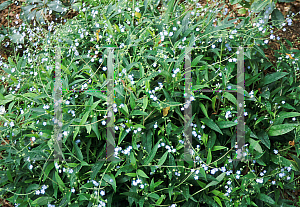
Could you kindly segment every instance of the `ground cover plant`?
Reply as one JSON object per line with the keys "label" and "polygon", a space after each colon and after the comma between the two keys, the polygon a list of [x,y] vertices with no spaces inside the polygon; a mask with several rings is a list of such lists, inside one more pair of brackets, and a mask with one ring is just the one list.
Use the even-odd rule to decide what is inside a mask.
{"label": "ground cover plant", "polygon": [[[292,24],[293,13],[286,19],[276,9],[273,1],[256,1],[244,6],[253,12],[242,18],[230,18],[223,4],[217,1],[203,6],[193,1],[183,3],[179,1],[128,1],[122,0],[102,5],[77,1],[78,15],[61,25],[36,26],[23,23],[18,30],[10,28],[15,37],[14,48],[27,47],[21,53],[1,60],[0,65],[3,71],[0,91],[1,147],[1,196],[16,206],[214,206],[296,206],[295,197],[290,201],[284,194],[299,190],[300,151],[299,136],[300,95],[299,78],[299,49],[289,50],[282,44],[279,50],[274,52],[278,62],[275,66],[265,57],[263,49],[268,48],[268,43],[278,38],[271,32],[274,27],[282,28]],[[245,84],[244,112],[245,122],[245,150],[244,159],[236,165],[236,126],[239,118],[237,101],[234,94],[224,90],[237,89],[237,51],[238,46],[244,46]],[[184,143],[185,76],[185,47],[198,47],[191,51],[192,89],[219,89],[223,92],[193,92],[190,101],[193,115],[189,123],[192,127],[193,143],[192,162],[183,161]],[[107,109],[107,94],[101,91],[106,89],[109,51],[108,47],[114,47],[115,97],[113,105],[116,143],[114,152],[117,161],[98,161],[106,158]],[[63,160],[53,161],[55,152],[54,143],[57,138],[53,133],[55,124],[54,111],[55,56],[57,47],[61,49],[63,136],[62,143]],[[219,14],[224,14],[222,19],[215,17]],[[273,72],[265,74],[266,69]]]}

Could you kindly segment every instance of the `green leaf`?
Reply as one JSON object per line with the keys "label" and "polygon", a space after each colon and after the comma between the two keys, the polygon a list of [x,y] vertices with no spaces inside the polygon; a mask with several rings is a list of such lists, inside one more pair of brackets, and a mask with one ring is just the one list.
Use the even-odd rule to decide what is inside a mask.
{"label": "green leaf", "polygon": [[131,152],[130,155],[130,162],[132,166],[136,168],[136,159],[133,152]]}
{"label": "green leaf", "polygon": [[131,114],[131,116],[137,115],[141,115],[148,116],[148,113],[147,113],[143,111],[138,110],[134,110]]}
{"label": "green leaf", "polygon": [[35,200],[30,204],[34,206],[38,205],[41,206],[47,205],[47,204],[52,202],[54,199],[55,201],[55,199],[51,197],[43,196],[44,197],[40,197]]}
{"label": "green leaf", "polygon": [[256,141],[250,138],[249,139],[250,147],[249,147],[252,151],[254,149],[260,153],[263,153],[263,151],[259,143],[259,141]]}
{"label": "green leaf", "polygon": [[278,114],[279,118],[282,118],[280,119],[284,118],[283,119],[288,118],[299,116],[300,116],[300,113],[296,112],[290,112],[282,111]]}
{"label": "green leaf", "polygon": [[200,60],[204,55],[200,55],[198,56],[192,61],[191,66],[192,67],[196,66]]}
{"label": "green leaf", "polygon": [[84,93],[82,94],[94,96],[101,99],[105,101],[107,101],[107,96],[102,93],[103,92],[97,91],[93,92],[85,91],[86,92],[82,92]]}
{"label": "green leaf", "polygon": [[135,107],[136,106],[135,101],[136,98],[134,96],[132,91],[130,94],[130,105],[133,111]]}
{"label": "green leaf", "polygon": [[99,141],[101,137],[100,138],[100,133],[98,127],[97,117],[95,115],[92,119],[92,123],[94,124],[91,124],[92,129],[95,133],[98,139]]}
{"label": "green leaf", "polygon": [[168,151],[166,151],[160,159],[157,165],[159,166],[163,165],[167,157],[168,153]]}
{"label": "green leaf", "polygon": [[241,14],[246,14],[247,10],[244,8],[242,8],[238,10],[238,13]]}
{"label": "green leaf", "polygon": [[271,15],[271,19],[273,23],[274,22],[277,27],[279,27],[279,24],[284,21],[285,21],[284,15],[277,9],[274,9]]}
{"label": "green leaf", "polygon": [[[6,1],[1,4],[0,5],[0,11],[6,9],[11,3],[12,5],[12,1],[8,0],[10,1]],[[1,41],[0,40],[0,42],[1,42]]]}
{"label": "green leaf", "polygon": [[222,203],[220,199],[218,198],[220,197],[214,196],[213,195],[213,199],[222,207]]}
{"label": "green leaf", "polygon": [[285,134],[291,131],[296,127],[299,125],[297,124],[279,124],[281,125],[277,125],[271,126],[270,130],[268,131],[268,135],[271,136],[277,136]]}
{"label": "green leaf", "polygon": [[125,175],[132,177],[136,177],[138,175],[135,173],[126,173]]}
{"label": "green leaf", "polygon": [[158,146],[160,142],[161,141],[158,141],[151,151],[147,158],[145,159],[144,164],[144,165],[148,165],[153,159],[154,158],[158,148]]}
{"label": "green leaf", "polygon": [[220,129],[229,128],[233,126],[236,126],[238,123],[230,121],[220,121],[216,122]]}
{"label": "green leaf", "polygon": [[125,114],[123,115],[128,116],[129,113],[128,108],[126,104],[124,104],[122,108],[125,112]]}
{"label": "green leaf", "polygon": [[77,156],[77,158],[81,161],[83,161],[83,157],[82,153],[80,149],[76,143],[74,143],[74,146],[73,144],[75,151],[75,152]]}
{"label": "green leaf", "polygon": [[183,185],[182,188],[182,193],[186,200],[187,202],[190,196],[189,191],[189,186],[187,185]]}
{"label": "green leaf", "polygon": [[222,131],[220,129],[217,124],[214,123],[212,119],[204,118],[199,119],[204,122],[207,126],[223,135]]}
{"label": "green leaf", "polygon": [[155,198],[153,199],[158,200],[160,198],[158,194],[154,193],[150,193],[152,194],[148,194],[148,197]]}
{"label": "green leaf", "polygon": [[212,151],[216,151],[224,149],[227,149],[227,147],[221,146],[214,146],[212,149]]}
{"label": "green leaf", "polygon": [[144,171],[138,169],[137,172],[138,175],[145,178],[149,178],[144,172]]}
{"label": "green leaf", "polygon": [[209,187],[217,185],[219,183],[224,179],[226,172],[223,172],[223,173],[219,175],[216,179],[218,180],[216,181],[211,181],[205,188],[205,189]]}
{"label": "green leaf", "polygon": [[214,146],[216,139],[216,135],[214,131],[211,131],[210,136],[209,140],[208,138],[207,148],[211,148],[210,149]]}
{"label": "green leaf", "polygon": [[113,174],[107,175],[109,174],[105,174],[103,178],[105,181],[111,185],[112,185],[113,188],[116,193],[116,183],[115,178]]}
{"label": "green leaf", "polygon": [[95,163],[92,168],[91,179],[92,181],[94,179],[99,172],[103,165],[105,161],[100,161],[96,163]]}
{"label": "green leaf", "polygon": [[146,95],[143,99],[143,108],[142,106],[143,110],[144,111],[145,111],[147,107],[148,103],[148,98]]}
{"label": "green leaf", "polygon": [[259,194],[258,194],[257,198],[263,201],[273,205],[274,203],[275,205],[275,202],[272,198],[267,195],[261,193]]}
{"label": "green leaf", "polygon": [[54,162],[52,162],[46,167],[44,176],[43,181],[44,182],[49,174],[49,173],[54,167]]}
{"label": "green leaf", "polygon": [[7,177],[9,181],[13,182],[13,177],[12,179],[11,171],[9,169],[7,172]]}
{"label": "green leaf", "polygon": [[161,195],[161,197],[157,200],[156,205],[160,205],[162,202],[166,197],[165,195]]}
{"label": "green leaf", "polygon": [[34,190],[36,190],[40,187],[39,186],[38,184],[32,184],[27,187],[25,192],[28,193],[29,193]]}
{"label": "green leaf", "polygon": [[264,131],[260,131],[257,135],[258,137],[265,146],[269,149],[270,149],[270,140],[268,134]]}
{"label": "green leaf", "polygon": [[204,105],[200,102],[200,107],[202,110],[202,111],[206,117],[206,118],[210,118],[209,117],[207,113],[207,111]]}
{"label": "green leaf", "polygon": [[224,92],[223,97],[224,97],[234,104],[237,105],[237,100],[235,96],[228,92]]}
{"label": "green leaf", "polygon": [[24,39],[22,35],[17,33],[14,34],[10,36],[9,36],[11,40],[13,43],[18,43],[16,42],[24,44]]}
{"label": "green leaf", "polygon": [[263,10],[270,2],[270,0],[266,0],[262,1],[254,1],[251,5],[251,11],[255,12],[256,13],[257,13]]}
{"label": "green leaf", "polygon": [[289,74],[285,72],[276,72],[274,73],[273,73],[266,75],[262,81],[263,85],[264,86],[278,80],[287,75]]}
{"label": "green leaf", "polygon": [[208,165],[210,164],[212,159],[211,148],[208,148],[207,162],[207,166]]}
{"label": "green leaf", "polygon": [[212,100],[212,106],[215,113],[216,111],[215,107],[217,96],[217,95],[213,97]]}
{"label": "green leaf", "polygon": [[64,184],[59,175],[57,171],[55,171],[55,178],[60,187],[63,187],[63,189],[66,188],[65,184]]}
{"label": "green leaf", "polygon": [[[192,91],[201,89],[206,87],[210,87],[206,84],[202,85],[193,85],[191,91],[192,89]],[[210,101],[210,97],[209,99],[206,95],[206,99],[207,97]]]}

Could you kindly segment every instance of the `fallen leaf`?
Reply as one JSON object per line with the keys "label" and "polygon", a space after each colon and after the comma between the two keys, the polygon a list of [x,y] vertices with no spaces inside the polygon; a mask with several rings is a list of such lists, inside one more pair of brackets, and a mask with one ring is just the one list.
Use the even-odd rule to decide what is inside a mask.
{"label": "fallen leaf", "polygon": [[169,112],[170,107],[165,107],[167,108],[163,108],[163,116],[167,116],[168,114],[168,110]]}

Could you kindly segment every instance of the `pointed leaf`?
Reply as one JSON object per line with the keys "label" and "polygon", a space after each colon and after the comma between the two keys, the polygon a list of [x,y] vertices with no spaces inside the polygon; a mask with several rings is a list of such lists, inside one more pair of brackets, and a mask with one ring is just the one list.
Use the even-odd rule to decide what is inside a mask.
{"label": "pointed leaf", "polygon": [[281,125],[277,125],[271,126],[270,130],[268,131],[268,135],[271,136],[277,136],[285,134],[293,130],[297,126],[299,125],[297,124],[279,124]]}
{"label": "pointed leaf", "polygon": [[265,146],[269,149],[270,149],[270,140],[268,134],[264,131],[260,131],[257,136],[258,136],[258,137]]}
{"label": "pointed leaf", "polygon": [[142,177],[146,178],[150,178],[145,174],[145,172],[141,170],[137,170],[137,174]]}
{"label": "pointed leaf", "polygon": [[147,158],[145,159],[144,164],[145,165],[147,165],[152,161],[156,154],[158,147],[158,146],[160,142],[161,141],[158,141],[151,151]]}
{"label": "pointed leaf", "polygon": [[276,72],[274,73],[273,73],[266,75],[262,81],[263,85],[264,86],[280,79],[289,74],[286,72]]}
{"label": "pointed leaf", "polygon": [[275,202],[272,198],[265,194],[259,193],[261,194],[258,194],[257,198],[263,201],[273,205],[274,203],[275,205]]}
{"label": "pointed leaf", "polygon": [[163,165],[167,157],[168,153],[168,151],[166,151],[160,159],[157,165],[159,166]]}
{"label": "pointed leaf", "polygon": [[199,119],[204,122],[207,126],[223,135],[222,131],[220,129],[217,124],[214,123],[212,119],[204,118]]}

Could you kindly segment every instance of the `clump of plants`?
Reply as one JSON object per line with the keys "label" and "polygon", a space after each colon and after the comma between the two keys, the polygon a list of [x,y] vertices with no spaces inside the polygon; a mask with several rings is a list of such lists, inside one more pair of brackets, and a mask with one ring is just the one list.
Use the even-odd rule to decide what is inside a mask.
{"label": "clump of plants", "polygon": [[[223,19],[215,19],[218,12],[225,12],[224,5],[217,2],[203,7],[190,0],[185,4],[173,0],[163,4],[161,11],[157,9],[159,2],[143,1],[118,1],[104,7],[79,5],[79,15],[59,26],[52,33],[43,28],[38,29],[44,38],[34,35],[33,30],[26,30],[34,46],[40,45],[41,49],[37,52],[31,46],[25,50],[22,57],[9,58],[8,62],[1,60],[0,65],[5,73],[2,78],[7,84],[0,87],[1,138],[4,143],[1,147],[1,196],[17,206],[197,206],[203,205],[212,206],[293,206],[293,202],[285,199],[283,193],[288,190],[297,190],[300,166],[299,153],[299,50],[289,51],[283,46],[277,51],[278,63],[275,69],[264,55],[263,49],[268,47],[268,42],[274,39],[267,20],[262,15],[271,14],[275,8],[274,2],[265,3],[240,22],[226,15]],[[107,159],[108,104],[108,72],[112,64],[114,73],[114,102],[112,106],[114,125],[115,146],[113,151],[114,161]],[[55,84],[61,80],[62,88],[62,125],[61,160],[55,157],[57,153],[55,131],[58,125],[56,118],[54,98]],[[239,46],[245,47],[244,52],[245,77],[244,103],[238,103],[235,93],[229,90],[240,90],[237,83]],[[236,128],[242,115],[245,123],[244,150],[238,162]],[[187,56],[191,57],[191,94],[186,102],[186,69]],[[186,141],[184,132],[187,126],[191,127],[192,142],[190,148],[191,161],[185,160]],[[61,53],[61,79],[55,74],[58,47]],[[186,121],[185,110],[190,107],[192,116]],[[263,71],[271,68],[276,71],[265,75]],[[238,114],[242,105],[245,111]],[[281,28],[287,24],[282,21]],[[113,52],[113,64],[110,58]]]}

